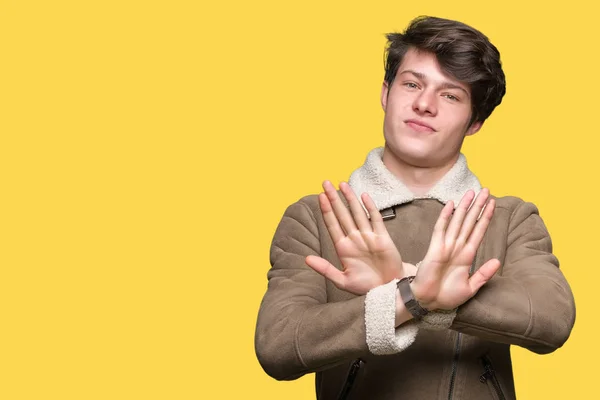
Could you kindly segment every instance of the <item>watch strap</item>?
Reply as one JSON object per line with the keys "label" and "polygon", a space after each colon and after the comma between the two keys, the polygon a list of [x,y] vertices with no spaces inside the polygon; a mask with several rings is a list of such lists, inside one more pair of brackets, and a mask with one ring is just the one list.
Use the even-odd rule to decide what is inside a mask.
{"label": "watch strap", "polygon": [[403,278],[397,283],[397,287],[400,293],[400,295],[408,311],[412,314],[415,319],[420,319],[424,316],[428,314],[429,311],[421,306],[414,296],[410,284],[414,278],[414,276],[410,276]]}

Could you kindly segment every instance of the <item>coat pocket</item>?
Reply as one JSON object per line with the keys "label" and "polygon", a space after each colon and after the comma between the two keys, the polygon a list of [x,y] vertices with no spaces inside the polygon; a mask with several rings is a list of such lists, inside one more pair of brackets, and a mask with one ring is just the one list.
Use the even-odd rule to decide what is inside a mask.
{"label": "coat pocket", "polygon": [[359,373],[364,366],[365,362],[361,359],[357,359],[352,362],[348,372],[347,377],[340,391],[338,398],[338,400],[345,400],[349,399],[352,389],[355,383]]}
{"label": "coat pocket", "polygon": [[479,379],[482,384],[487,384],[494,399],[499,400],[506,400],[500,384],[498,380],[490,358],[488,356],[484,356],[481,360],[483,365],[484,372]]}

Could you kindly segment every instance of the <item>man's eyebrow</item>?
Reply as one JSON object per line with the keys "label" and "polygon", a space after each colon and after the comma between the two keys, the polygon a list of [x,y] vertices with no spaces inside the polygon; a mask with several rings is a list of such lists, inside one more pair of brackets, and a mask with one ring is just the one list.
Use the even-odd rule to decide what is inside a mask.
{"label": "man's eyebrow", "polygon": [[409,73],[415,76],[420,79],[424,80],[426,79],[426,75],[422,73],[412,70],[404,70],[400,72],[400,74]]}
{"label": "man's eyebrow", "polygon": [[461,86],[448,82],[446,82],[441,85],[442,90],[443,89],[457,89],[462,91],[468,96],[470,96],[468,91]]}
{"label": "man's eyebrow", "polygon": [[[444,82],[441,86],[442,89],[457,89],[463,91],[466,95],[470,97],[469,93],[464,87],[454,84],[450,82]],[[412,70],[404,70],[400,72],[400,74],[409,73],[422,80],[426,80],[427,76],[424,74],[420,72]]]}

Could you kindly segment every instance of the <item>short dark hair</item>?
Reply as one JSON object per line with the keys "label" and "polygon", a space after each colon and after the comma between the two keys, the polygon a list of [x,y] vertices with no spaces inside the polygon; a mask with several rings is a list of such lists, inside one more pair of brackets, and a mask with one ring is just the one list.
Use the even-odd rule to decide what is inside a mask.
{"label": "short dark hair", "polygon": [[483,33],[461,22],[429,16],[420,16],[411,21],[409,25],[403,33],[390,33],[386,35],[388,42],[386,49],[385,72],[385,82],[391,86],[405,54],[411,48],[435,54],[442,70],[454,78],[468,85],[471,91],[472,107],[472,115],[470,124],[477,121],[484,122],[501,102],[506,90],[505,76],[501,66],[500,53]]}

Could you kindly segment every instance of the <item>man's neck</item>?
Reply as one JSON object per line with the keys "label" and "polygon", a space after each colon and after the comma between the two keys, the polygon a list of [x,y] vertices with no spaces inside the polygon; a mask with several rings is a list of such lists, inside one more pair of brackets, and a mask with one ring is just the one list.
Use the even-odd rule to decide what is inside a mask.
{"label": "man's neck", "polygon": [[438,166],[428,167],[422,167],[413,165],[402,160],[397,157],[386,147],[384,149],[382,161],[386,168],[400,180],[411,192],[417,196],[425,195],[454,165],[458,159],[459,154],[449,161]]}

